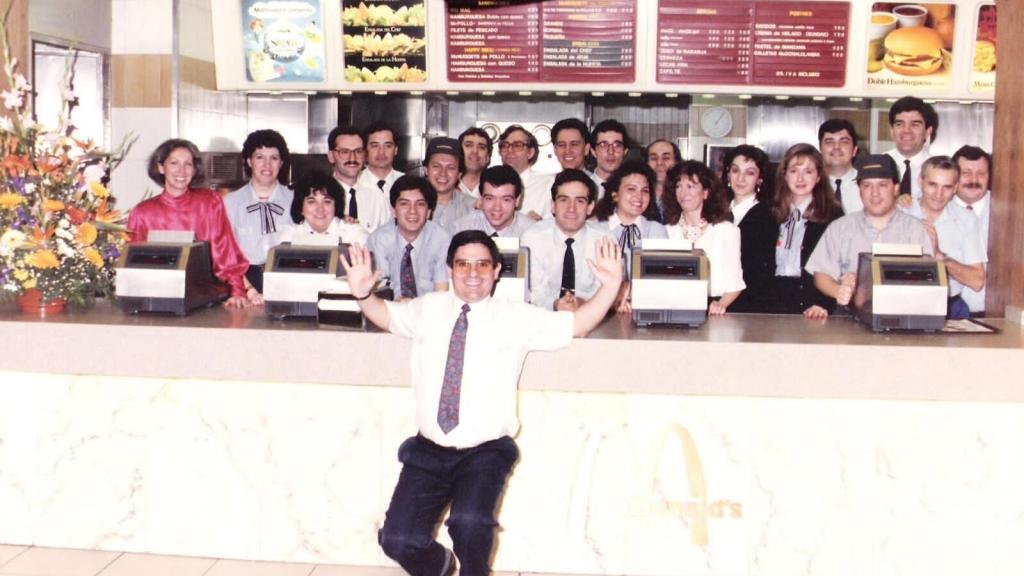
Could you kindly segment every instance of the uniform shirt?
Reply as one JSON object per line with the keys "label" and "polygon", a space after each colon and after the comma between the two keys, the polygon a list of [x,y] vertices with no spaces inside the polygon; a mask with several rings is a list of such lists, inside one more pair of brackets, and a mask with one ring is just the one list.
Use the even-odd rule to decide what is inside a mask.
{"label": "uniform shirt", "polygon": [[487,219],[482,210],[475,210],[450,224],[448,230],[452,235],[465,230],[481,230],[490,236],[496,232],[499,237],[520,237],[524,231],[530,227],[535,221],[518,212],[514,214],[512,222],[507,225],[503,230],[496,231]]}
{"label": "uniform shirt", "polygon": [[[617,213],[613,213],[607,222],[608,229],[615,237],[619,245],[623,247],[623,261],[625,276],[627,280],[631,277],[632,266],[631,265],[631,258],[632,254],[631,250],[625,247],[624,236],[628,231],[623,225]],[[648,220],[644,217],[640,215],[634,223],[637,227],[641,237],[635,246],[640,246],[643,239],[666,239],[668,236],[665,226],[657,222]]]}
{"label": "uniform shirt", "polygon": [[[568,237],[557,227],[555,220],[551,218],[535,223],[521,235],[521,245],[530,249],[530,278],[531,290],[530,299],[533,304],[550,310],[559,296],[562,278],[562,267],[566,246],[565,241]],[[575,266],[575,295],[587,299],[591,298],[601,285],[585,260],[589,259],[597,261],[595,245],[602,238],[616,239],[605,224],[588,221],[583,228],[576,232],[572,246]]]}
{"label": "uniform shirt", "polygon": [[341,206],[337,206],[335,210],[338,215],[348,215],[351,195],[353,190],[355,190],[358,211],[357,220],[368,232],[372,232],[392,218],[389,196],[383,194],[374,182],[371,188],[364,185],[357,179],[355,188],[339,180],[343,193],[343,202]]}
{"label": "uniform shirt", "polygon": [[437,414],[452,330],[464,303],[452,291],[429,294],[403,303],[386,302],[390,318],[389,330],[397,335],[412,339],[411,376],[415,399],[417,428],[421,434],[434,443],[453,448],[468,448],[505,436],[514,436],[519,428],[517,413],[517,385],[525,356],[532,350],[552,350],[570,345],[573,335],[574,314],[567,312],[553,312],[518,302],[490,298],[471,304],[467,317],[467,327],[459,403],[459,424],[446,435],[437,424]]}
{"label": "uniform shirt", "polygon": [[[838,179],[841,181],[841,203],[843,208],[844,214],[850,214],[863,209],[863,204],[859,192],[859,187],[856,179],[858,171],[852,167],[850,170]],[[835,182],[837,178],[828,175],[828,179],[834,192],[836,187]]]}
{"label": "uniform shirt", "polygon": [[460,177],[457,189],[462,192],[471,196],[475,199],[480,197],[480,190],[479,181],[476,187],[471,188],[466,185]]}
{"label": "uniform shirt", "polygon": [[556,175],[536,172],[532,167],[519,174],[523,184],[522,204],[519,210],[524,214],[534,211],[543,218],[548,219],[552,217],[552,202],[551,189]]}
{"label": "uniform shirt", "polygon": [[472,212],[474,208],[476,200],[472,197],[458,190],[454,190],[451,199],[447,204],[442,204],[439,200],[433,212],[431,218],[434,222],[446,229],[449,229],[452,223],[462,217]]}
{"label": "uniform shirt", "polygon": [[897,210],[882,230],[877,230],[871,225],[863,211],[844,216],[834,221],[829,225],[805,266],[805,270],[812,275],[817,272],[825,273],[837,281],[848,272],[857,272],[859,254],[863,252],[872,253],[872,243],[921,244],[924,254],[933,255],[932,243],[920,221],[915,218]]}
{"label": "uniform shirt", "polygon": [[752,195],[741,202],[737,203],[735,199],[730,203],[730,207],[733,217],[733,222],[738,226],[746,215],[758,202],[756,195]]}
{"label": "uniform shirt", "polygon": [[301,243],[302,236],[323,235],[332,236],[340,242],[351,244],[366,244],[369,233],[359,224],[349,224],[338,218],[334,218],[324,232],[315,232],[307,221],[291,226],[280,233],[280,242]]}
{"label": "uniform shirt", "polygon": [[595,183],[597,191],[597,199],[600,200],[604,195],[604,189],[605,179],[598,176],[596,172],[592,172],[588,170],[583,170],[591,179]]}
{"label": "uniform shirt", "polygon": [[[380,179],[367,168],[364,168],[360,174],[356,186],[381,193],[381,190],[377,183]],[[384,177],[385,182],[383,190],[384,201],[390,206],[390,190],[396,180],[405,173],[392,169],[385,179]]]}
{"label": "uniform shirt", "polygon": [[[724,221],[708,226],[698,240],[693,244],[695,248],[703,250],[709,262],[710,272],[709,295],[715,298],[727,293],[741,291],[746,288],[743,278],[741,259],[741,236],[739,228],[731,222]],[[669,239],[676,240],[685,239],[682,224],[666,226]]]}
{"label": "uniform shirt", "polygon": [[[984,196],[976,202],[970,205],[970,210],[967,209],[968,204],[955,195],[952,201],[966,210],[977,219],[979,234],[982,246],[986,252],[986,261],[989,232],[989,214],[990,192],[986,192]],[[968,287],[964,287],[961,296],[972,312],[985,312],[985,286],[979,292]]]}
{"label": "uniform shirt", "polygon": [[[264,204],[274,209],[270,210],[259,207],[250,212],[248,207],[262,204],[250,183],[224,196],[225,211],[232,227],[236,241],[250,264],[261,265],[265,263],[268,250],[280,242],[279,237],[280,232],[292,226],[290,211],[294,195],[293,191],[279,183]],[[273,225],[270,230],[264,230],[264,213],[268,213]]]}
{"label": "uniform shirt", "polygon": [[[940,251],[961,264],[970,265],[983,264],[987,262],[987,253],[981,242],[977,220],[967,210],[950,201],[934,223]],[[925,220],[925,215],[917,199],[907,210],[908,214],[921,220]],[[948,279],[951,296],[959,296],[965,287],[950,275]]]}
{"label": "uniform shirt", "polygon": [[[432,221],[427,221],[420,233],[412,243],[413,248],[411,256],[418,295],[424,295],[434,291],[436,284],[448,282],[446,259],[451,236],[448,232]],[[376,268],[381,270],[384,278],[388,278],[398,297],[400,284],[400,268],[407,242],[401,236],[396,223],[392,220],[379,228],[368,237],[367,245],[374,255]]]}
{"label": "uniform shirt", "polygon": [[[911,163],[911,193],[913,200],[918,198],[922,195],[920,180],[921,170],[923,163],[931,156],[927,144],[919,153],[912,157],[906,159],[896,148],[885,153],[892,157],[896,163],[899,171],[900,183],[906,168],[904,161],[909,159]],[[899,181],[896,188],[899,189]]]}
{"label": "uniform shirt", "polygon": [[807,224],[806,211],[812,199],[807,196],[801,206],[791,206],[791,211],[797,212],[779,226],[779,236],[777,241],[775,259],[776,265],[775,276],[800,277],[802,273],[801,264],[801,253]]}

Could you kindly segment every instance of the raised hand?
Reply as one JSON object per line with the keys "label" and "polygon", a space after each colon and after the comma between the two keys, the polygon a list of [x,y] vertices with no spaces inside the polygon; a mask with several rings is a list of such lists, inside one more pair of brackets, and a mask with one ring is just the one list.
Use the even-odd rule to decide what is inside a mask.
{"label": "raised hand", "polygon": [[602,286],[609,285],[614,285],[617,293],[618,286],[622,281],[622,252],[618,245],[612,238],[604,237],[596,242],[596,261],[588,258],[587,262]]}
{"label": "raised hand", "polygon": [[358,298],[362,298],[371,292],[381,276],[381,271],[372,271],[372,258],[369,250],[365,245],[353,244],[349,246],[349,257],[351,264],[341,255],[340,262],[347,275],[347,279],[352,295]]}

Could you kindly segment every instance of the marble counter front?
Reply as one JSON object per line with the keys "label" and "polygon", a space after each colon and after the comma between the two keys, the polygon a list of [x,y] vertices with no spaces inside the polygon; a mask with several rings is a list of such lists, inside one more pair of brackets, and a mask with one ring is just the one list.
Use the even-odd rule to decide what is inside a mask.
{"label": "marble counter front", "polygon": [[[956,574],[1013,575],[1024,573],[1024,458],[1024,396],[1018,383],[1024,352],[1020,326],[998,323],[1004,332],[993,336],[876,335],[849,321],[736,315],[712,319],[700,330],[637,330],[615,318],[563,351],[529,355],[520,385],[521,456],[504,497],[495,570],[536,574],[721,575],[743,576]],[[375,536],[398,474],[397,446],[413,432],[406,343],[390,335],[269,321],[256,314],[216,309],[185,318],[127,317],[103,306],[54,321],[0,314],[0,542],[169,554],[379,566],[391,564],[378,549]]]}

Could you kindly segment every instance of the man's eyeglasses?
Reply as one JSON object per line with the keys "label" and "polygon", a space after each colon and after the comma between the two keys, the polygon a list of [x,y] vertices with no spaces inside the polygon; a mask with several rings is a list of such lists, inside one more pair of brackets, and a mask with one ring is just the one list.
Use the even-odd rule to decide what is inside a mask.
{"label": "man's eyeglasses", "polygon": [[343,148],[336,148],[332,151],[341,156],[348,156],[352,155],[358,157],[365,155],[365,150],[362,148],[355,149]]}
{"label": "man's eyeglasses", "polygon": [[603,152],[610,150],[617,152],[623,151],[625,147],[622,141],[617,141],[611,142],[607,141],[604,141],[597,143],[597,149]]}
{"label": "man's eyeglasses", "polygon": [[506,141],[499,144],[499,150],[506,151],[510,149],[519,152],[525,150],[528,146],[527,142],[518,141],[510,142]]}
{"label": "man's eyeglasses", "polygon": [[486,274],[490,272],[494,269],[494,262],[491,260],[472,260],[458,259],[454,261],[453,272],[460,274],[468,274],[471,270],[475,270],[480,274]]}

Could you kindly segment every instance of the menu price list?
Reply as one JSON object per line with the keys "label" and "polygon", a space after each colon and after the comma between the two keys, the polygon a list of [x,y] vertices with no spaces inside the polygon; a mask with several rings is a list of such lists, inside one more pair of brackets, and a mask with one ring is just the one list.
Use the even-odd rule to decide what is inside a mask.
{"label": "menu price list", "polygon": [[850,6],[848,2],[787,2],[659,0],[657,66],[657,81],[662,83],[707,84],[794,85],[813,87],[840,87],[845,84],[848,22]]}
{"label": "menu price list", "polygon": [[635,79],[635,58],[636,0],[556,0],[541,3],[521,0],[447,0],[448,80],[454,82],[630,82]]}

